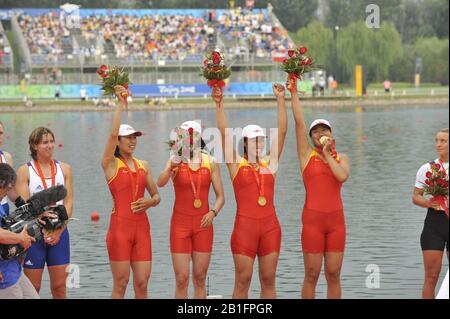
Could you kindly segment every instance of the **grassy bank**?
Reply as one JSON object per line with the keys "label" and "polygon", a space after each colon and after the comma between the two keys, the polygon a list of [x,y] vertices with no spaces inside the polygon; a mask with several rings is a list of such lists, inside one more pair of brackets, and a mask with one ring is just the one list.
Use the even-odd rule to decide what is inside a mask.
{"label": "grassy bank", "polygon": [[[381,107],[435,106],[448,107],[449,100],[448,96],[383,96],[367,98],[343,97],[328,97],[316,98],[306,97],[302,98],[302,106],[307,107],[324,109],[349,109],[362,108],[367,109]],[[91,101],[83,102],[76,100],[62,100],[58,101],[44,100],[33,100],[33,107],[25,107],[23,102],[17,101],[0,101],[0,112],[4,113],[15,112],[110,112],[113,108],[106,107],[96,107]],[[213,108],[214,104],[210,98],[203,99],[195,98],[184,98],[182,99],[169,99],[167,105],[155,105],[151,106],[145,105],[143,100],[137,99],[130,103],[130,110],[143,111],[162,110],[181,110],[196,109]],[[276,107],[276,100],[272,97],[263,98],[257,97],[250,97],[243,99],[238,99],[226,98],[224,102],[227,108],[272,108]],[[288,106],[290,105],[288,97]]]}

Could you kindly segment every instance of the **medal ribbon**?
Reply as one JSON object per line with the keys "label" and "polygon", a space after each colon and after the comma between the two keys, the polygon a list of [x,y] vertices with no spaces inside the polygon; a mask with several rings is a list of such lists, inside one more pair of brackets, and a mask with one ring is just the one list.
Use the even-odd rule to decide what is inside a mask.
{"label": "medal ribbon", "polygon": [[137,199],[138,187],[137,183],[139,171],[138,165],[135,159],[133,157],[133,162],[136,174],[137,175],[134,175],[127,163],[122,157],[120,157],[122,161],[128,170],[128,173],[131,181],[132,191],[132,199],[134,203]]}
{"label": "medal ribbon", "polygon": [[200,191],[201,181],[201,177],[200,170],[202,167],[202,157],[200,161],[200,166],[198,170],[197,171],[197,185],[194,184],[194,183],[190,169],[189,162],[187,165],[187,169],[191,185],[195,200],[200,199],[200,195],[201,189]]}
{"label": "medal ribbon", "polygon": [[[35,166],[38,174],[42,182],[44,189],[48,189],[45,177],[39,164],[38,161],[34,161]],[[51,185],[52,187],[55,186],[55,174],[56,176],[55,169],[55,164],[53,160],[51,162]]]}
{"label": "medal ribbon", "polygon": [[[261,167],[263,167],[262,163],[259,160],[258,162],[260,167],[259,168],[257,173],[256,170],[251,164],[250,166],[253,173],[255,177],[258,187],[260,196],[264,197],[265,193],[265,185],[264,176],[259,173],[261,172],[260,171]],[[261,175],[261,179],[258,177]]]}

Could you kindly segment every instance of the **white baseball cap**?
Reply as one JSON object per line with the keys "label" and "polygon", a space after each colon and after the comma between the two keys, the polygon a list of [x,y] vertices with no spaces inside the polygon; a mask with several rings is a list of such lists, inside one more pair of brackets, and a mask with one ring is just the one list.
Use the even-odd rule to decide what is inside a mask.
{"label": "white baseball cap", "polygon": [[309,130],[310,135],[312,130],[312,129],[318,125],[324,125],[328,127],[329,127],[330,130],[332,130],[332,126],[331,126],[330,122],[324,119],[315,119],[311,124]]}
{"label": "white baseball cap", "polygon": [[249,125],[245,127],[244,126],[242,133],[242,137],[244,138],[248,138],[250,139],[258,137],[266,137],[265,133],[264,135],[264,129],[257,125]]}
{"label": "white baseball cap", "polygon": [[127,136],[135,134],[133,135],[137,136],[141,136],[144,134],[140,131],[137,131],[131,126],[127,124],[121,124],[119,130],[119,136]]}
{"label": "white baseball cap", "polygon": [[185,130],[189,130],[189,128],[192,128],[194,132],[201,134],[202,130],[201,125],[199,122],[200,121],[187,121],[183,123],[182,123],[180,127]]}

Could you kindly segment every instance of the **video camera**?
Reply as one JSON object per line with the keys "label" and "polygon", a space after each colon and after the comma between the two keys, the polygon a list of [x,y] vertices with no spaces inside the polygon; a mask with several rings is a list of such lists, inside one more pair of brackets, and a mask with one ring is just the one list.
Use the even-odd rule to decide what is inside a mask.
{"label": "video camera", "polygon": [[[64,226],[68,218],[68,214],[64,205],[55,205],[55,203],[65,198],[67,194],[67,190],[63,185],[59,185],[44,190],[35,194],[26,202],[19,197],[15,204],[18,208],[9,215],[2,218],[2,228],[10,231],[14,233],[21,233],[26,225],[27,226],[27,233],[37,241],[42,238],[42,229],[53,231]],[[0,260],[7,260],[12,258],[21,256],[24,252],[23,246],[16,244],[8,245],[4,244],[0,244]],[[54,218],[44,217],[40,219],[45,223],[41,224],[38,219],[45,211],[58,216]]]}

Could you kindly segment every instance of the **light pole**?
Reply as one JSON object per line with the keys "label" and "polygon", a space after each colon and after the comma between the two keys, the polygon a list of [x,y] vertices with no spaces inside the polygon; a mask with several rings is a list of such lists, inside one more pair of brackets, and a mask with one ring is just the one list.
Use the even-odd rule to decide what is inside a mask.
{"label": "light pole", "polygon": [[333,63],[332,70],[334,79],[337,79],[337,74],[338,70],[337,63],[338,65],[337,50],[337,34],[339,30],[340,29],[338,25],[336,25],[333,30],[334,42],[333,59]]}

